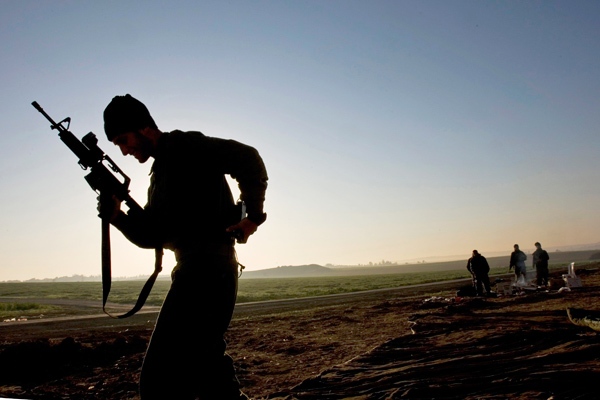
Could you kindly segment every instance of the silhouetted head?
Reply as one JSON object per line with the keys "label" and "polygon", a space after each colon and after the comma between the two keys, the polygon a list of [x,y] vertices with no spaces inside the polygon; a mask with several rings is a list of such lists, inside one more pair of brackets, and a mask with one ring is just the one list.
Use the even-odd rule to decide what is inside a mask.
{"label": "silhouetted head", "polygon": [[473,256],[479,255],[478,251],[477,250],[473,250],[472,252]]}
{"label": "silhouetted head", "polygon": [[519,250],[519,245],[518,244],[514,244],[514,248],[515,250]]}
{"label": "silhouetted head", "polygon": [[534,245],[539,248],[541,248],[541,244],[538,242],[537,241]]}
{"label": "silhouetted head", "polygon": [[113,141],[115,137],[121,134],[129,132],[135,132],[148,127],[157,129],[157,125],[144,104],[127,93],[125,96],[115,96],[104,111],[104,127],[106,135],[109,141]]}

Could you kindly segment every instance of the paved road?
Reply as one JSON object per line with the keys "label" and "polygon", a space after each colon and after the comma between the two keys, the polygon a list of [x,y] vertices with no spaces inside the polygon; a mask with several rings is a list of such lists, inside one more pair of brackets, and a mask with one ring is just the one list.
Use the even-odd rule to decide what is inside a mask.
{"label": "paved road", "polygon": [[[96,332],[105,331],[152,330],[159,308],[147,306],[143,308],[135,315],[125,319],[113,319],[102,313],[86,315],[50,318],[0,323],[0,336],[18,333],[24,339],[38,337],[59,338],[84,333],[92,335]],[[276,314],[281,312],[339,305],[343,304],[350,305],[357,302],[385,300],[397,296],[421,295],[438,286],[463,286],[469,279],[461,279],[451,281],[431,283],[401,287],[305,298],[242,303],[237,305],[234,314],[234,318],[242,318],[252,315]],[[33,302],[94,308],[101,311],[101,301],[85,301],[58,299],[25,299],[2,297],[0,301],[9,302]],[[131,305],[121,305],[109,304],[106,309],[116,314],[129,310]]]}

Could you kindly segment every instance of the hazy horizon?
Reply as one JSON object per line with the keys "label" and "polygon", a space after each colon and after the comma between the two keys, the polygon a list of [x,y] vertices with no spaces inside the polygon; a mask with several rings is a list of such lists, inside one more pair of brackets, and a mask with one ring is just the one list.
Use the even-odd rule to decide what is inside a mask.
{"label": "hazy horizon", "polygon": [[[270,176],[265,205],[268,218],[246,245],[236,247],[240,262],[250,270],[315,263],[340,265],[469,254],[473,248],[483,253],[511,251],[514,242],[529,250],[537,240],[550,250],[563,243],[600,243],[600,193],[598,160],[600,115],[600,2],[579,1],[507,2],[391,0],[308,0],[299,2],[245,1],[160,2],[156,1],[44,2],[27,0],[4,2],[0,20],[0,40],[3,132],[0,136],[1,221],[0,251],[3,256],[0,280],[23,280],[38,276],[96,275],[100,269],[101,224],[96,212],[96,194],[89,187],[75,157],[31,104],[35,100],[57,121],[71,117],[71,131],[79,138],[91,131],[98,135],[99,145],[131,179],[131,196],[144,205],[151,162],[141,165],[132,157],[124,157],[104,136],[102,112],[114,96],[129,93],[146,104],[161,130],[198,130],[210,136],[237,140],[257,148],[263,158]],[[113,275],[122,276],[148,275],[153,271],[154,252],[136,248],[112,228]],[[175,264],[172,253],[166,251],[163,275]]]}
{"label": "hazy horizon", "polygon": [[[395,265],[400,266],[405,265],[416,265],[424,261],[427,263],[449,262],[463,259],[466,260],[472,255],[470,254],[424,257],[419,257],[414,259],[390,260],[390,265]],[[359,263],[355,264],[342,264],[320,263],[316,262],[312,263],[290,265],[286,264],[263,268],[257,268],[250,271],[259,271],[282,267],[291,267],[311,265],[317,265],[328,268],[376,267],[382,265],[381,260],[376,261],[372,261],[373,265]],[[591,250],[600,250],[600,243],[590,243],[585,244],[558,246],[549,248],[545,248],[549,253],[558,252],[580,251]],[[81,276],[88,278],[97,277],[101,277],[101,270],[94,274],[75,274],[58,276],[31,277],[24,279],[4,280],[0,280],[0,282],[17,281],[44,280],[50,280],[58,278],[67,278]],[[508,261],[511,251],[482,252],[483,255],[489,258],[500,257],[505,256]],[[149,272],[145,274],[129,275],[113,275],[114,280],[130,279],[133,278],[145,279],[151,274]],[[170,269],[166,267],[159,276],[167,279],[170,274]],[[533,246],[531,249],[521,248],[526,254],[530,254],[536,249]]]}

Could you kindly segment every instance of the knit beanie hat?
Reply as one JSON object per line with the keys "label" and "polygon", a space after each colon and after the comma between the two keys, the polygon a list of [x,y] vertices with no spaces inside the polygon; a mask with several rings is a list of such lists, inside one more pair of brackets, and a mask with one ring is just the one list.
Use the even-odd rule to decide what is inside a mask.
{"label": "knit beanie hat", "polygon": [[125,96],[115,96],[106,108],[103,115],[104,119],[104,129],[109,142],[119,135],[128,132],[136,132],[147,127],[157,128],[156,124],[150,114],[148,110],[144,104],[127,93]]}

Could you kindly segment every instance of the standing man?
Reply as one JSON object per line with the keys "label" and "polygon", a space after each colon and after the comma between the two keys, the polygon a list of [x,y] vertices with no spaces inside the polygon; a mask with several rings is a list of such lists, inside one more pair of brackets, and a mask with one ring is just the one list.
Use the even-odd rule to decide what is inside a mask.
{"label": "standing man", "polygon": [[547,286],[549,281],[549,271],[548,267],[549,255],[547,251],[543,250],[540,243],[536,241],[535,245],[536,249],[533,254],[533,266],[536,270],[537,286]]}
{"label": "standing man", "polygon": [[491,295],[491,291],[489,277],[489,272],[490,268],[488,263],[485,257],[480,254],[477,250],[472,250],[472,257],[468,260],[467,264],[467,268],[472,275],[473,279],[473,285],[476,290],[478,296],[483,296],[483,290],[484,288],[487,296]]}
{"label": "standing man", "polygon": [[511,254],[509,268],[509,270],[514,267],[515,279],[517,283],[522,276],[526,282],[526,266],[525,262],[527,258],[526,254],[520,250],[518,244],[514,244],[514,250]]}
{"label": "standing man", "polygon": [[[100,216],[106,218],[133,243],[142,248],[166,248],[174,252],[177,263],[171,274],[172,283],[164,301],[145,355],[140,377],[140,396],[142,400],[161,399],[247,399],[240,389],[231,357],[226,353],[224,336],[232,317],[237,294],[238,264],[234,248],[234,235],[239,243],[244,243],[266,219],[263,207],[268,178],[262,159],[254,148],[235,141],[205,136],[199,132],[161,132],[144,104],[128,94],[114,97],[104,111],[104,128],[108,139],[126,155],[133,155],[141,164],[153,157],[147,203],[141,213],[124,213],[117,198],[101,199],[99,204]],[[235,209],[233,197],[225,177],[226,173],[236,180],[247,209],[247,217],[242,219]]]}

